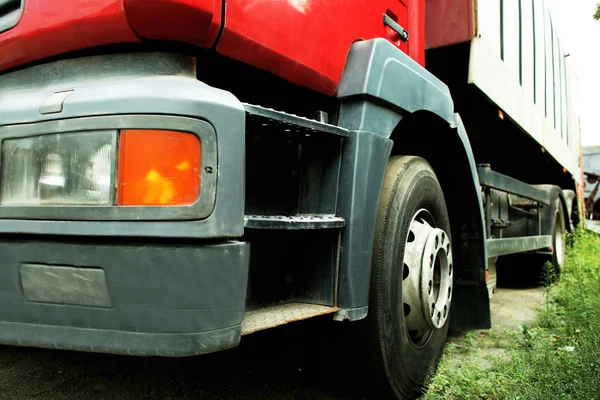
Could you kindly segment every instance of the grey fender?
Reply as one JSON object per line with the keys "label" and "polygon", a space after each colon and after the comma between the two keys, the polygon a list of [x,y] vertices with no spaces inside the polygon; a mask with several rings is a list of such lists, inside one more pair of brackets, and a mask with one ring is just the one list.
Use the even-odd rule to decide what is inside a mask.
{"label": "grey fender", "polygon": [[434,168],[444,193],[451,221],[456,279],[451,321],[453,330],[490,327],[489,298],[485,282],[487,266],[484,223],[479,183],[473,154],[462,120],[453,111],[454,106],[447,86],[383,38],[355,43],[351,49],[342,80],[338,90],[341,105],[338,124],[354,132],[346,144],[341,179],[340,212],[347,220],[342,239],[338,296],[339,311],[338,319],[359,319],[367,316],[368,306],[370,270],[376,213],[386,164],[390,154],[416,155],[425,158]]}
{"label": "grey fender", "polygon": [[[392,114],[403,116],[421,110],[428,110],[450,123],[454,120],[454,106],[448,87],[424,68],[383,38],[357,42],[351,47],[342,79],[337,92],[338,98],[343,100],[340,121],[349,129],[371,131],[388,137],[398,122]],[[371,104],[365,104],[364,98],[369,98]]]}

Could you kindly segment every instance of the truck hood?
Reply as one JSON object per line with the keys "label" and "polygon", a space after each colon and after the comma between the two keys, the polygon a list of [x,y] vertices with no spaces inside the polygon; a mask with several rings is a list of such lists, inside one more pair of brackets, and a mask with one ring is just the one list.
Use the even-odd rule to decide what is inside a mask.
{"label": "truck hood", "polygon": [[33,62],[71,52],[105,45],[131,43],[140,43],[147,40],[186,42],[201,47],[209,48],[213,46],[221,26],[222,8],[222,0],[94,0],[12,0],[11,7],[0,7],[0,22],[11,19],[10,24],[0,24],[0,46],[0,73]]}

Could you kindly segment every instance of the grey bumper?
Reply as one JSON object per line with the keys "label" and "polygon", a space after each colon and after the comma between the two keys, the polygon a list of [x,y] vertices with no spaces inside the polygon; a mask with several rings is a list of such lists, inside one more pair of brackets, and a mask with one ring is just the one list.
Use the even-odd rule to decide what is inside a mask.
{"label": "grey bumper", "polygon": [[[249,245],[242,242],[228,242],[220,244],[158,244],[86,243],[59,241],[21,241],[5,240],[0,243],[0,343],[7,344],[137,355],[184,356],[208,353],[232,347],[238,344],[244,315],[248,270]],[[38,277],[24,272],[25,267],[36,265]],[[52,284],[48,286],[48,274],[52,275]],[[99,292],[102,301],[94,302]],[[55,271],[68,271],[61,275]],[[86,274],[91,271],[103,273]]]}

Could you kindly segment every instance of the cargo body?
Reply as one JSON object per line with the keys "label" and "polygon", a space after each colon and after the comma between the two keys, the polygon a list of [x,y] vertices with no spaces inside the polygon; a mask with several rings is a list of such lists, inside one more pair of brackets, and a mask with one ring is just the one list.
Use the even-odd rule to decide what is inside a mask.
{"label": "cargo body", "polygon": [[[564,234],[577,222],[578,132],[569,97],[568,66],[552,29],[549,43],[541,47],[535,15],[544,20],[545,10],[503,1],[502,21],[512,27],[521,18],[521,34],[502,33],[494,9],[468,1],[379,0],[375,1],[111,0],[92,3],[81,1],[8,0],[0,3],[0,248],[0,343],[136,355],[183,356],[214,352],[236,346],[244,335],[319,315],[366,326],[344,340],[365,344],[353,358],[357,371],[369,364],[369,395],[378,398],[411,398],[417,395],[445,342],[447,329],[477,329],[491,326],[489,299],[494,290],[497,260],[515,252],[549,258],[559,273],[565,250]],[[526,57],[533,45],[535,60]],[[363,362],[365,352],[374,364]]]}
{"label": "cargo body", "polygon": [[[569,54],[557,33],[548,10],[543,1],[511,1],[491,2],[472,0],[427,2],[427,31],[428,67],[450,85],[458,111],[463,117],[474,143],[475,153],[482,152],[479,162],[491,162],[497,167],[499,162],[492,162],[505,156],[481,142],[504,140],[516,147],[528,137],[540,147],[544,148],[556,161],[557,166],[565,167],[573,177],[582,174],[579,162],[579,136],[577,116],[572,97],[572,68],[569,58]],[[508,120],[523,133],[510,136],[504,132],[496,133],[490,130],[501,117],[496,112],[492,123],[479,121],[480,110],[474,111],[473,106],[481,102],[491,103]],[[449,69],[446,62],[451,53],[456,63]],[[535,167],[524,164],[522,169],[530,169]],[[469,120],[473,119],[473,129],[469,129]],[[442,25],[441,20],[450,22]]]}

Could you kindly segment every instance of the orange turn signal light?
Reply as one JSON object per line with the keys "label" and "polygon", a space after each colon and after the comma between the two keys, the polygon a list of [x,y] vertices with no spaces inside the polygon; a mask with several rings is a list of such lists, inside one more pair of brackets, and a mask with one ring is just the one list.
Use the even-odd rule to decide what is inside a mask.
{"label": "orange turn signal light", "polygon": [[128,206],[157,206],[168,205],[173,206],[190,205],[196,202],[200,193],[201,169],[201,143],[196,135],[185,132],[162,130],[127,129],[120,131],[118,176],[117,204]]}

